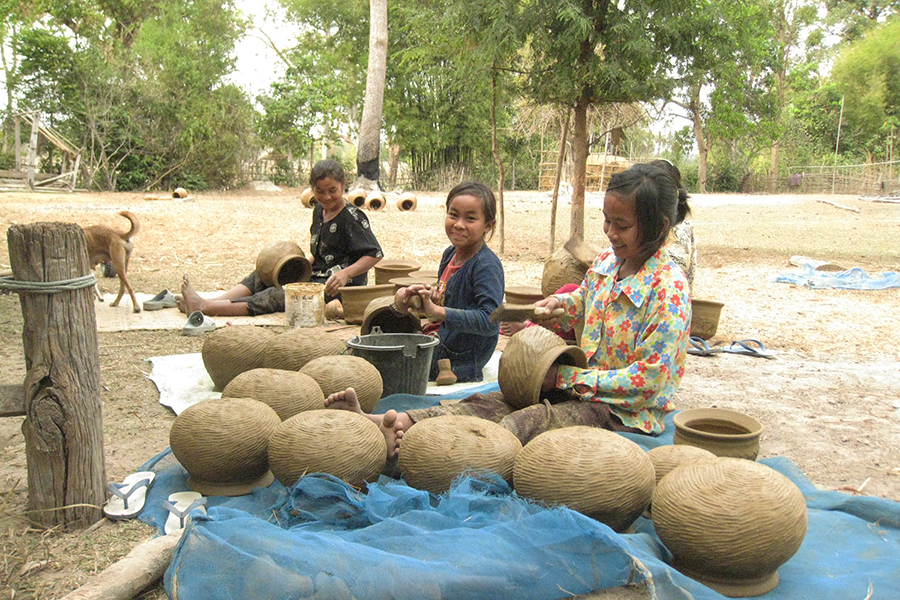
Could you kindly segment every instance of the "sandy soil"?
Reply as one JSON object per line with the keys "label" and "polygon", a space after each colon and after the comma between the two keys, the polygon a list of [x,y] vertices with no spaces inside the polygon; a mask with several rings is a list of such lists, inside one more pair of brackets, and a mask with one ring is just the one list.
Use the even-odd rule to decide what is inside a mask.
{"label": "sandy soil", "polygon": [[[760,456],[787,455],[818,487],[900,500],[900,347],[896,344],[900,315],[900,291],[814,290],[771,281],[774,276],[791,268],[790,256],[801,255],[875,272],[900,270],[900,205],[860,201],[853,196],[694,196],[692,220],[700,250],[694,297],[721,300],[725,305],[713,346],[753,337],[778,353],[774,360],[728,354],[688,358],[687,373],[678,394],[678,408],[721,406],[752,414],[764,424]],[[244,190],[223,194],[195,194],[191,202],[147,201],[141,194],[54,194],[0,193],[0,226],[47,220],[126,227],[117,210],[130,209],[142,222],[129,274],[137,291],[154,294],[164,288],[175,289],[186,272],[200,290],[227,289],[249,272],[260,249],[273,241],[291,238],[307,248],[310,212],[298,203],[299,190],[264,192]],[[139,522],[106,523],[88,534],[39,530],[25,518],[26,486],[25,443],[20,431],[22,417],[0,418],[0,598],[59,598],[153,533]],[[158,391],[148,378],[150,356],[201,351],[203,339],[181,336],[179,331],[136,331],[99,334],[107,477],[117,482],[168,445],[168,432],[175,415],[158,403]],[[539,285],[544,261],[550,253],[550,195],[522,192],[505,194],[505,243],[497,236],[490,244],[503,258],[508,285]],[[447,241],[442,226],[442,194],[421,192],[416,211],[399,212],[393,204],[369,217],[388,258],[418,259],[425,268],[434,268]],[[21,341],[22,317],[16,295],[0,295],[0,383],[20,383],[26,374]],[[599,194],[588,197],[585,224],[586,239],[604,244]],[[569,236],[569,203],[561,199],[556,224],[556,248]],[[117,279],[100,279],[103,292],[116,291]],[[161,586],[145,592],[144,598],[165,598]],[[0,270],[9,267],[6,245],[0,251]]]}

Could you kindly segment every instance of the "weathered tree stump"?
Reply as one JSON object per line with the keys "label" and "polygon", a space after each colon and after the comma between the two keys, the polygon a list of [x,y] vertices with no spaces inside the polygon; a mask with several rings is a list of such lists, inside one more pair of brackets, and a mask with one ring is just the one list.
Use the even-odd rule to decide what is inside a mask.
{"label": "weathered tree stump", "polygon": [[[33,522],[49,527],[83,528],[99,520],[105,496],[105,478],[99,360],[92,287],[83,288],[52,293],[18,292],[24,320],[23,336],[26,370],[24,385],[26,417],[22,427],[25,439],[28,476],[28,509]],[[75,224],[55,223],[33,223],[9,227],[7,238],[11,265],[16,282],[43,282],[45,286],[89,275],[90,269],[83,230]]]}

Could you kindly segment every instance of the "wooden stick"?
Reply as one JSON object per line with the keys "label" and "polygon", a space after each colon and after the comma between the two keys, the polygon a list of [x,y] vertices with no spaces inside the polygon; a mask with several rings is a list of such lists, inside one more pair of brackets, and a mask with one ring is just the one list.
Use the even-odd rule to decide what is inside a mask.
{"label": "wooden stick", "polygon": [[821,199],[817,201],[819,202],[831,205],[838,208],[858,213],[861,211],[858,207],[852,207],[844,205],[839,204],[828,200]]}
{"label": "wooden stick", "polygon": [[129,600],[153,583],[160,579],[169,565],[176,545],[181,537],[183,530],[179,530],[168,535],[156,537],[138,545],[123,558],[95,576],[78,589],[64,596],[62,600]]}

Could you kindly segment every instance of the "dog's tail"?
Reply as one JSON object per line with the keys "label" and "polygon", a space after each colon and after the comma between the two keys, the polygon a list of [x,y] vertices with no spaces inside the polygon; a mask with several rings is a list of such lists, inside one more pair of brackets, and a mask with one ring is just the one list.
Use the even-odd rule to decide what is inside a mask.
{"label": "dog's tail", "polygon": [[122,210],[118,214],[128,219],[131,223],[131,227],[129,231],[124,233],[120,233],[120,236],[125,240],[129,240],[133,237],[138,233],[140,229],[140,225],[138,219],[134,214],[126,210]]}

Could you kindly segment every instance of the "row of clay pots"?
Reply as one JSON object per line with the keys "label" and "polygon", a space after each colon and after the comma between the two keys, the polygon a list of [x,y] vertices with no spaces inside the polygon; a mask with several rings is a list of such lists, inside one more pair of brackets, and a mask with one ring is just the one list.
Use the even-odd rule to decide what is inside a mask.
{"label": "row of clay pots", "polygon": [[[356,189],[347,193],[345,197],[348,203],[358,208],[363,208],[375,212],[383,210],[387,205],[387,200],[383,192],[377,191],[368,191],[361,189]],[[415,210],[417,206],[417,196],[411,192],[406,192],[399,195],[396,200],[396,208],[402,212]],[[306,208],[312,208],[316,203],[315,197],[311,188],[306,188],[301,194],[300,198],[302,206]]]}

